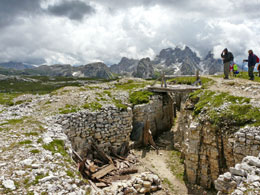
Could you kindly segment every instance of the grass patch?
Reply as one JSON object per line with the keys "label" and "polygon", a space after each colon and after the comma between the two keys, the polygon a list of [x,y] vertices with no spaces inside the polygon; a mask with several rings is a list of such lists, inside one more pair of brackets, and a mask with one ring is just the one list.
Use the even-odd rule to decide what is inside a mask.
{"label": "grass patch", "polygon": [[182,158],[181,160],[181,152],[175,151],[170,151],[169,155],[169,159],[167,163],[170,169],[173,174],[174,175],[175,175],[178,180],[183,181],[184,179],[184,163]]}
{"label": "grass patch", "polygon": [[127,110],[127,105],[123,104],[122,101],[123,100],[120,100],[113,98],[113,102],[117,108],[121,109],[119,110],[123,109],[121,110]]}
{"label": "grass patch", "polygon": [[231,104],[241,104],[250,103],[250,99],[248,98],[234,96],[230,95],[227,93],[218,93],[208,90],[198,90],[193,93],[190,94],[190,98],[193,102],[197,102],[195,106],[195,110],[194,111],[195,115],[197,115],[203,110],[201,109],[212,108],[216,108],[221,106],[225,103],[229,102]]}
{"label": "grass patch", "polygon": [[23,118],[17,119],[13,119],[7,120],[7,122],[3,124],[14,125],[20,124],[24,122],[25,118],[23,117]]}
{"label": "grass patch", "polygon": [[40,137],[37,141],[38,144],[42,143],[43,141],[42,137],[41,139]]}
{"label": "grass patch", "polygon": [[66,171],[67,175],[68,176],[74,178],[75,178],[75,176],[73,172],[69,170]]}
{"label": "grass patch", "polygon": [[[237,78],[244,79],[248,80],[249,79],[248,72],[241,72],[235,77],[231,76],[231,78]],[[253,81],[257,82],[260,82],[260,77],[258,77],[258,73],[256,72],[254,72],[255,80]],[[224,78],[224,74],[215,76],[213,77]]]}
{"label": "grass patch", "polygon": [[25,140],[17,143],[20,145],[23,145],[32,144],[32,141],[30,140]]}
{"label": "grass patch", "polygon": [[[196,81],[196,77],[194,76],[192,77],[179,77],[168,80],[167,82],[171,82],[177,84],[184,84],[191,85]],[[200,79],[202,83],[202,87],[205,88],[209,85],[213,84],[214,81],[212,79],[204,77],[200,77]]]}
{"label": "grass patch", "polygon": [[176,192],[175,188],[174,190],[174,185],[170,182],[168,178],[164,178],[162,182],[163,184],[167,185],[172,192]]}
{"label": "grass patch", "polygon": [[14,78],[12,78],[5,80],[0,81],[0,92],[7,93],[12,93],[17,94],[15,93],[20,93],[25,94],[23,93],[36,94],[45,94],[50,93],[60,88],[67,86],[81,86],[82,84],[76,80],[72,81],[68,81],[66,77],[60,77],[60,79],[56,80],[52,80],[48,77],[44,78],[46,79],[41,79],[41,77],[39,77],[36,76],[33,78],[38,80],[34,81],[27,81],[21,80]]}
{"label": "grass patch", "polygon": [[103,93],[109,95],[107,96],[111,98],[112,96],[111,91],[105,90],[104,89]]}
{"label": "grass patch", "polygon": [[45,150],[49,150],[50,151],[54,154],[55,153],[59,153],[63,156],[66,156],[67,154],[66,150],[65,149],[65,145],[63,140],[54,140],[48,144],[44,144],[43,147]]}
{"label": "grass patch", "polygon": [[93,110],[91,111],[101,110],[102,106],[100,103],[96,102],[90,102],[92,103],[87,103],[83,105],[83,108],[86,109]]}
{"label": "grass patch", "polygon": [[21,94],[13,93],[0,93],[0,104],[9,106],[13,106],[14,104],[13,99],[19,96]]}
{"label": "grass patch", "polygon": [[69,104],[65,105],[65,108],[59,108],[59,113],[61,114],[65,114],[77,112],[80,110],[78,107],[71,105],[67,105]]}
{"label": "grass patch", "polygon": [[116,90],[131,90],[140,88],[144,88],[145,86],[149,84],[149,82],[135,82],[132,80],[128,80],[128,82],[127,83],[123,83],[115,84]]}
{"label": "grass patch", "polygon": [[31,136],[38,136],[40,134],[37,132],[31,132],[27,133],[24,133],[24,135],[28,137]]}
{"label": "grass patch", "polygon": [[40,150],[36,149],[34,149],[30,151],[31,153],[35,154],[40,153]]}
{"label": "grass patch", "polygon": [[153,94],[152,92],[146,91],[138,91],[131,93],[129,97],[130,104],[131,102],[134,105],[149,103],[150,96],[154,95]]}
{"label": "grass patch", "polygon": [[[193,93],[190,96],[191,101],[195,103],[194,116],[201,114],[205,114],[207,116],[210,123],[219,129],[223,127],[241,127],[246,125],[259,126],[260,124],[260,109],[253,106],[249,104],[251,100],[248,98],[232,96],[227,93],[220,93],[207,90],[203,91],[201,90]],[[232,132],[231,128],[229,132]]]}

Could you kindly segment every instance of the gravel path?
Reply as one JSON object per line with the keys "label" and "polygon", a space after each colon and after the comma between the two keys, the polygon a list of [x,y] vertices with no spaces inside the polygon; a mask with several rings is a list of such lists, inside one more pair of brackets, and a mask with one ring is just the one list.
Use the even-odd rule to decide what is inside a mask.
{"label": "gravel path", "polygon": [[222,78],[215,77],[209,76],[209,78],[215,81],[215,84],[211,85],[209,88],[209,90],[215,91],[226,92],[230,93],[231,95],[245,97],[253,99],[251,101],[251,102],[253,106],[260,107],[260,83],[248,80],[237,78],[236,78],[225,80]]}

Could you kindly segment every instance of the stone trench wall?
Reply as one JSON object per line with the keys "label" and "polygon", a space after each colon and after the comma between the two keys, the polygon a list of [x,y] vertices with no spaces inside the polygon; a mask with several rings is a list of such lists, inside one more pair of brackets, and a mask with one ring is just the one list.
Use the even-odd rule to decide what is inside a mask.
{"label": "stone trench wall", "polygon": [[[168,130],[172,127],[173,115],[172,107],[173,103],[172,98],[166,94],[163,95],[158,94],[153,96],[148,104],[136,105],[132,110],[129,106],[125,112],[113,106],[103,108],[99,111],[95,112],[91,112],[87,110],[69,114],[61,115],[57,118],[57,123],[61,124],[64,130],[72,144],[73,149],[82,155],[85,151],[92,139],[106,152],[109,151],[110,146],[117,148],[124,142],[130,140],[130,136],[133,129],[132,125],[138,121],[144,123],[148,119],[151,123],[151,130],[154,136],[166,130]],[[142,132],[138,133],[142,136]],[[138,129],[139,132],[143,130]]]}
{"label": "stone trench wall", "polygon": [[260,149],[260,132],[258,127],[243,127],[234,134],[230,135],[223,133],[218,133],[210,123],[206,121],[199,121],[198,118],[194,118],[191,110],[183,110],[178,120],[178,129],[174,135],[174,146],[181,151],[185,159],[185,171],[188,181],[191,183],[200,185],[206,188],[210,188],[214,187],[214,182],[218,177],[221,174],[227,171],[229,167],[231,167],[242,160],[246,156],[257,156]]}
{"label": "stone trench wall", "polygon": [[[133,111],[133,125],[134,127],[133,132],[138,131],[140,130],[136,128],[137,124],[141,124],[143,127],[147,120],[150,124],[150,129],[153,135],[153,136],[157,136],[163,132],[171,129],[173,124],[173,120],[174,116],[173,109],[174,100],[173,97],[166,93],[161,93],[163,94],[157,94],[153,96],[152,97],[151,101],[147,104],[138,105],[134,106]],[[138,138],[141,139],[141,137]]]}
{"label": "stone trench wall", "polygon": [[64,130],[70,140],[72,144],[73,149],[81,155],[93,138],[101,149],[102,147],[106,152],[110,146],[117,147],[121,146],[122,143],[130,140],[130,134],[132,130],[132,110],[129,106],[126,111],[120,111],[117,107],[110,107],[104,108],[97,112],[91,112],[87,110],[75,113],[68,114],[60,116],[57,121],[58,123],[62,124]]}

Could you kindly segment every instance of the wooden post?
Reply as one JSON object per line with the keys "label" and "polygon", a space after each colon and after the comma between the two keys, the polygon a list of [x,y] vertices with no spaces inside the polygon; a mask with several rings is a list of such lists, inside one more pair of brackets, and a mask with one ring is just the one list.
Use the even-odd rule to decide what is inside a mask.
{"label": "wooden post", "polygon": [[197,82],[200,78],[199,74],[199,70],[196,70],[196,80]]}

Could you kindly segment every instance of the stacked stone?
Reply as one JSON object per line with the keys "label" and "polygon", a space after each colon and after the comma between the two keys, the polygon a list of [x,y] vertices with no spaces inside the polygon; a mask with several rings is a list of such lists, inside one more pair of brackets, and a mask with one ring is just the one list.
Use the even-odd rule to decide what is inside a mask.
{"label": "stacked stone", "polygon": [[150,123],[150,129],[153,135],[155,135],[164,131],[170,130],[172,126],[173,112],[173,103],[174,101],[170,96],[166,95],[165,96],[159,95],[155,95],[151,97],[151,100],[149,104],[143,104],[134,106],[133,111],[133,117],[134,115],[133,122],[136,123],[141,122],[145,123],[148,120]]}
{"label": "stacked stone", "polygon": [[110,146],[119,147],[124,142],[130,140],[130,134],[132,130],[132,110],[129,106],[125,112],[115,107],[111,106],[112,107],[103,108],[99,111],[93,112],[87,110],[75,113],[72,113],[64,115],[60,115],[57,120],[57,123],[62,124],[64,130],[67,135],[72,143],[73,148],[78,152],[81,153],[92,140],[93,139],[96,141],[100,148],[103,148],[106,152]]}
{"label": "stacked stone", "polygon": [[231,167],[228,172],[224,174],[219,176],[217,180],[215,180],[215,188],[219,191],[218,195],[226,194],[239,195],[248,194],[246,193],[253,194],[260,194],[260,155],[259,153],[258,157],[250,156],[245,157],[243,160],[241,164],[236,164],[235,167]]}
{"label": "stacked stone", "polygon": [[139,175],[134,177],[130,180],[121,182],[116,184],[115,191],[112,190],[112,188],[104,189],[103,192],[108,195],[110,194],[123,195],[129,194],[133,195],[150,193],[155,192],[161,189],[161,182],[158,176],[154,174],[150,173],[146,172],[148,173],[142,173]]}
{"label": "stacked stone", "polygon": [[249,155],[256,156],[258,155],[260,148],[260,126],[258,127],[246,127],[242,129],[235,133],[235,139],[233,149],[235,161],[236,163],[241,162],[241,161],[244,157]]}

